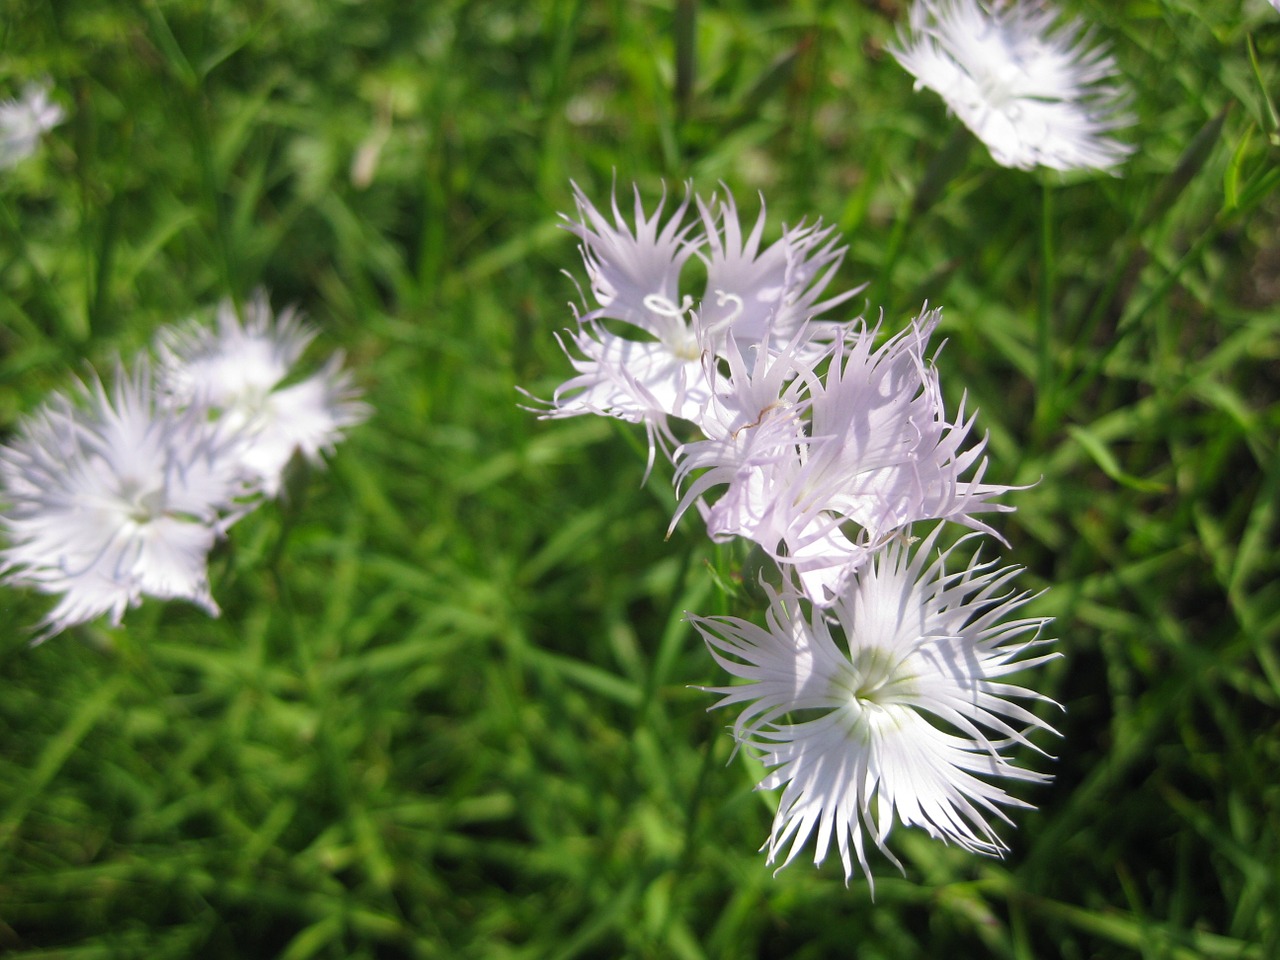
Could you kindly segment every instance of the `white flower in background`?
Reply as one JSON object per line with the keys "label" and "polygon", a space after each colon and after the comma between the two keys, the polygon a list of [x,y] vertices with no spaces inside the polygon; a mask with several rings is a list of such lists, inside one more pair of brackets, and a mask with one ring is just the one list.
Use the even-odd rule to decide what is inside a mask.
{"label": "white flower in background", "polygon": [[28,84],[19,98],[0,101],[0,169],[12,167],[35,152],[40,136],[64,120],[64,113],[61,107],[49,99],[51,84],[46,82]]}
{"label": "white flower in background", "polygon": [[[876,330],[859,331],[831,345],[824,375],[798,374],[788,390],[770,404],[767,391],[756,395],[728,432],[685,444],[676,453],[678,485],[688,481],[675,517],[718,485],[726,488],[715,504],[700,506],[713,540],[741,536],[758,543],[774,560],[795,571],[809,600],[824,606],[842,593],[844,581],[880,546],[915,522],[939,518],[993,533],[975,514],[1012,509],[990,502],[1011,488],[982,482],[984,440],[961,451],[974,422],[961,410],[953,421],[946,417],[936,370],[925,357],[929,339],[939,320],[941,310],[924,311],[908,329],[873,349]],[[730,379],[739,394],[741,382],[763,380],[735,368]]]}
{"label": "white flower in background", "polygon": [[766,847],[770,864],[781,855],[785,867],[813,837],[816,863],[821,864],[834,840],[848,881],[856,863],[868,877],[865,837],[902,869],[885,844],[895,819],[973,852],[1000,855],[1006,848],[989,821],[1009,819],[1003,807],[1031,807],[991,780],[1046,782],[1050,777],[1016,766],[1007,753],[1036,729],[1052,729],[1017,701],[1047,701],[1043,696],[1004,678],[1055,656],[1038,652],[1045,618],[1006,619],[1030,598],[1009,588],[1018,568],[996,569],[974,557],[963,571],[945,570],[949,550],[932,560],[937,529],[913,552],[897,540],[863,567],[831,609],[803,614],[804,601],[793,592],[773,593],[765,629],[734,617],[691,617],[718,663],[745,684],[711,689],[722,697],[715,706],[745,705],[734,725],[734,736],[771,770],[758,787],[783,792]]}
{"label": "white flower in background", "polygon": [[342,369],[342,353],[335,354],[319,373],[295,383],[287,383],[292,368],[315,335],[291,308],[274,317],[265,293],[259,290],[245,306],[243,324],[229,299],[218,305],[215,329],[193,321],[161,331],[158,340],[160,386],[171,402],[180,407],[199,406],[218,415],[225,428],[245,435],[240,461],[257,477],[264,493],[271,498],[279,493],[285,468],[295,451],[315,463],[341,439],[344,429],[363,421],[369,413],[366,405],[358,401],[349,372]]}
{"label": "white flower in background", "polygon": [[1110,136],[1131,121],[1124,110],[1129,95],[1113,80],[1117,71],[1114,59],[1101,47],[1094,46],[1079,23],[1059,23],[1054,9],[1038,0],[1017,0],[989,5],[978,0],[915,0],[909,12],[909,23],[891,52],[916,79],[916,86],[936,91],[965,125],[985,143],[996,163],[1024,170],[1039,166],[1063,171],[1085,169],[1113,171],[1134,149]]}
{"label": "white flower in background", "polygon": [[57,392],[19,427],[17,438],[0,450],[0,526],[8,543],[0,552],[0,569],[6,582],[61,596],[43,622],[39,641],[106,613],[117,626],[126,608],[138,605],[143,596],[187,599],[215,616],[219,611],[209,592],[205,559],[214,543],[243,511],[253,488],[236,460],[239,438],[209,421],[201,410],[178,411],[159,401],[153,386],[149,364],[142,362],[127,370],[118,366],[110,391],[95,378],[68,395]]}

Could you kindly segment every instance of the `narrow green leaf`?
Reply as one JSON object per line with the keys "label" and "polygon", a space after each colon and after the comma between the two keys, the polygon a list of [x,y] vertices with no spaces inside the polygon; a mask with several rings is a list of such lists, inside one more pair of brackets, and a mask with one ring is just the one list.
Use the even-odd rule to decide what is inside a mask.
{"label": "narrow green leaf", "polygon": [[1203,167],[1220,142],[1222,130],[1231,108],[1229,104],[1207,121],[1188,145],[1172,172],[1163,179],[1138,220],[1137,231],[1141,231],[1157,219],[1164,216]]}
{"label": "narrow green leaf", "polygon": [[593,664],[530,646],[525,656],[537,667],[548,670],[564,679],[592,692],[630,708],[635,708],[640,704],[642,695],[640,687],[634,683]]}
{"label": "narrow green leaf", "polygon": [[1252,139],[1253,128],[1249,128],[1238,144],[1233,152],[1231,161],[1228,165],[1224,175],[1224,209],[1231,210],[1238,206],[1240,191],[1240,185],[1242,170]]}
{"label": "narrow green leaf", "polygon": [[321,919],[303,930],[291,939],[279,956],[281,960],[306,960],[319,954],[341,937],[345,928],[345,919],[339,914],[333,914]]}
{"label": "narrow green leaf", "polygon": [[1159,493],[1167,491],[1168,487],[1165,483],[1135,477],[1123,470],[1109,449],[1101,439],[1088,429],[1074,425],[1068,427],[1068,433],[1091,458],[1107,477],[1128,488],[1147,493]]}
{"label": "narrow green leaf", "polygon": [[0,818],[0,850],[7,846],[13,834],[20,826],[28,811],[82,741],[114,703],[124,688],[127,677],[116,674],[81,703],[60,731],[48,741],[34,767],[28,775],[16,797],[12,800]]}

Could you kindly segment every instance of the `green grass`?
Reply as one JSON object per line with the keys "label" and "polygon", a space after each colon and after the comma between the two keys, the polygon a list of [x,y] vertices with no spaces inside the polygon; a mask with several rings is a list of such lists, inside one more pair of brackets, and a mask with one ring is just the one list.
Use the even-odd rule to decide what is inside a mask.
{"label": "green grass", "polygon": [[[1277,548],[1280,322],[1280,149],[1267,97],[1280,93],[1280,18],[1263,0],[1063,0],[1110,41],[1135,94],[1137,152],[1120,178],[1062,178],[1001,170],[884,51],[902,2],[606,2],[42,2],[13,0],[0,26],[0,86],[11,95],[27,77],[49,75],[69,115],[36,156],[0,180],[0,431],[85,365],[143,349],[160,326],[263,284],[278,307],[296,301],[321,330],[315,356],[343,347],[376,414],[340,447],[328,470],[299,476],[287,500],[242,520],[212,562],[218,621],[182,604],[145,603],[118,629],[89,625],[30,649],[27,630],[48,602],[18,589],[0,594],[0,952],[13,957],[653,958],[748,957],[1269,958],[1280,954],[1280,553]],[[942,381],[952,408],[966,389],[990,438],[991,480],[1032,484],[1000,524],[1028,587],[1049,587],[1030,612],[1053,616],[1063,658],[1039,672],[1039,688],[1065,706],[1053,762],[1027,757],[1057,780],[1031,792],[1003,861],[972,857],[900,828],[891,839],[907,875],[876,859],[876,891],[800,859],[775,878],[759,853],[773,810],[697,684],[724,682],[681,614],[729,609],[709,570],[729,567],[690,516],[665,543],[672,494],[661,463],[645,488],[633,432],[600,420],[541,422],[521,408],[517,384],[545,397],[570,371],[552,335],[569,324],[578,253],[556,214],[571,207],[570,180],[601,201],[614,181],[646,192],[728,184],[749,216],[764,193],[772,234],[808,215],[839,224],[851,248],[838,284],[865,282],[894,331],[927,301],[945,306]],[[949,175],[932,204],[911,205],[940,150]]]}

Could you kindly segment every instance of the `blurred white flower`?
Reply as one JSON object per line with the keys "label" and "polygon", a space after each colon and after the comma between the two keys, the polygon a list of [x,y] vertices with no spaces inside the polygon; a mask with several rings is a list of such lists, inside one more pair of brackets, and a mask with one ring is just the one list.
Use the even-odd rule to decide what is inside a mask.
{"label": "blurred white flower", "polygon": [[834,839],[848,881],[856,863],[869,878],[865,836],[902,869],[885,844],[895,819],[973,852],[1000,855],[1006,848],[990,823],[992,816],[1009,822],[1004,807],[1031,807],[989,780],[1044,782],[1049,777],[1014,765],[1007,752],[1015,745],[1029,745],[1028,733],[1051,727],[1016,701],[1049,701],[1030,690],[1003,679],[1055,656],[1038,652],[1045,618],[1006,619],[1029,599],[1009,588],[1018,568],[997,569],[975,557],[959,572],[945,571],[949,550],[932,560],[937,529],[913,552],[896,540],[862,568],[831,609],[803,614],[804,600],[791,591],[772,592],[766,629],[734,617],[691,617],[718,663],[745,684],[710,689],[722,697],[715,706],[746,705],[733,727],[735,739],[761,758],[770,771],[758,787],[783,791],[767,845],[769,863],[781,856],[785,867],[813,837],[816,863],[822,863]]}
{"label": "blurred white flower", "polygon": [[1129,97],[1123,86],[1112,81],[1117,71],[1115,61],[1103,48],[1091,45],[1088,34],[1079,23],[1058,23],[1056,11],[1038,0],[1010,0],[989,5],[978,0],[915,0],[910,9],[909,24],[890,51],[916,79],[916,88],[927,87],[942,96],[951,111],[986,144],[993,158],[1003,166],[1024,169],[1039,166],[1063,171],[1085,169],[1113,171],[1134,149],[1109,135],[1132,121],[1124,109]]}
{"label": "blurred white flower", "polygon": [[9,544],[0,551],[0,571],[7,582],[62,596],[42,622],[38,641],[106,613],[117,626],[125,610],[140,603],[142,596],[186,599],[217,615],[207,582],[206,557],[214,542],[243,511],[253,488],[237,462],[237,436],[213,423],[198,409],[178,411],[160,402],[153,387],[150,366],[144,361],[127,370],[119,366],[109,392],[96,377],[69,394],[56,393],[19,427],[18,436],[0,451],[0,526]]}
{"label": "blurred white flower", "polygon": [[[716,486],[726,487],[719,499],[709,506],[699,504],[713,540],[741,536],[755,542],[799,577],[807,598],[823,606],[842,593],[844,581],[884,542],[916,521],[937,519],[954,521],[987,532],[993,532],[976,514],[1011,509],[990,501],[1011,488],[982,482],[984,439],[962,450],[974,422],[961,409],[953,421],[946,417],[936,370],[926,358],[928,342],[942,311],[924,311],[909,328],[874,349],[876,329],[857,332],[831,346],[824,375],[800,371],[787,389],[770,402],[770,390],[742,389],[742,383],[769,383],[759,362],[756,375],[731,367],[731,395],[752,396],[747,410],[725,424],[729,429],[686,444],[676,451],[676,483],[685,486],[675,519]],[[798,363],[783,352],[771,364]],[[743,407],[744,400],[722,402],[725,410]]]}
{"label": "blurred white flower", "polygon": [[199,406],[218,415],[225,428],[245,435],[240,461],[258,478],[263,491],[269,498],[279,494],[285,468],[295,451],[315,463],[341,439],[344,429],[365,420],[369,408],[360,401],[339,352],[317,373],[296,383],[286,383],[293,367],[315,335],[291,308],[274,317],[265,292],[258,291],[244,307],[245,319],[242,325],[233,304],[227,299],[218,306],[215,330],[195,321],[162,330],[157,339],[160,388],[176,407]]}
{"label": "blurred white flower", "polygon": [[47,81],[28,84],[20,97],[0,102],[0,169],[12,167],[35,152],[40,136],[64,120],[64,113],[61,107],[49,99],[51,84]]}

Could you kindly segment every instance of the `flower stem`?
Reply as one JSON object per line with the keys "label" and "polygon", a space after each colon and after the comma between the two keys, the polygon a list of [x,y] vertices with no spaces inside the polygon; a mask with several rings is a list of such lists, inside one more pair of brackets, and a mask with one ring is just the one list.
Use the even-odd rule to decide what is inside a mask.
{"label": "flower stem", "polygon": [[1053,357],[1053,319],[1054,289],[1056,280],[1053,241],[1053,185],[1047,180],[1042,180],[1041,226],[1040,234],[1041,248],[1041,272],[1037,324],[1037,353],[1035,421],[1038,433],[1043,434],[1051,425],[1046,422],[1053,409],[1054,384]]}
{"label": "flower stem", "polygon": [[892,305],[890,301],[892,276],[905,242],[916,222],[934,206],[965,161],[972,139],[966,128],[957,124],[948,139],[929,162],[905,212],[895,222],[873,291],[872,303],[877,304],[888,312]]}

